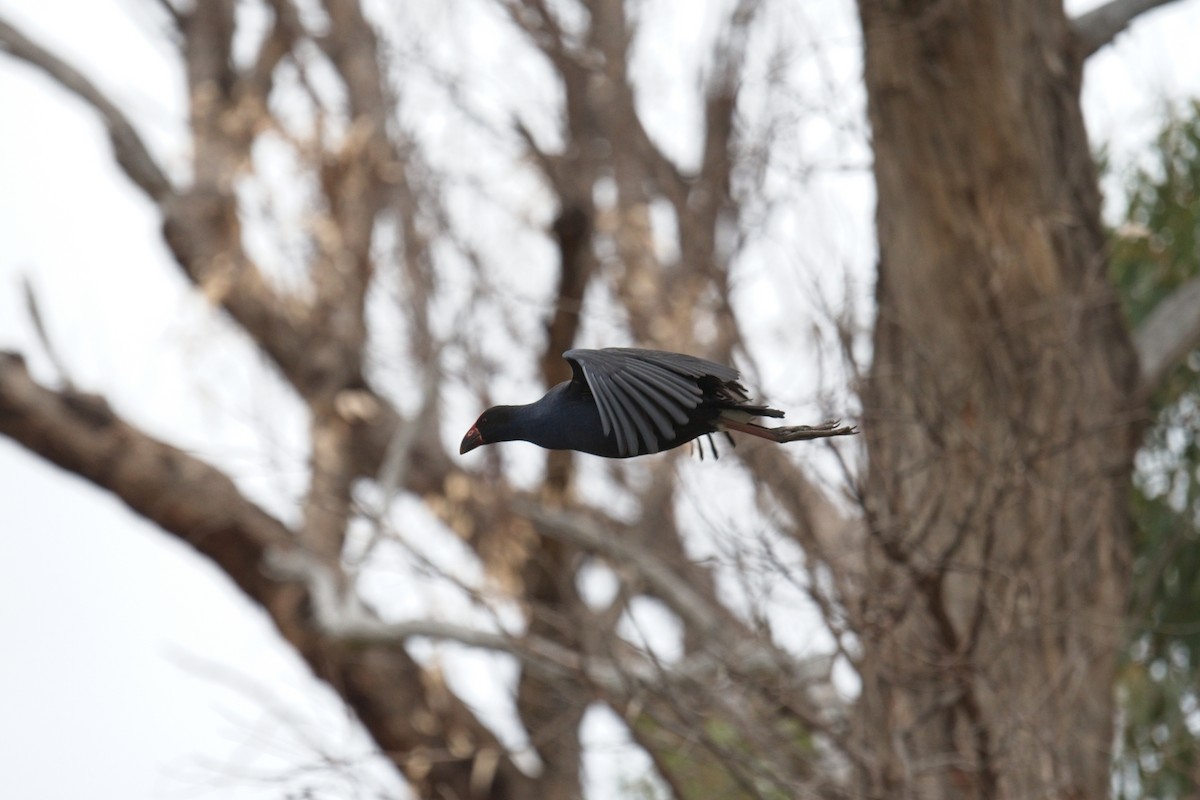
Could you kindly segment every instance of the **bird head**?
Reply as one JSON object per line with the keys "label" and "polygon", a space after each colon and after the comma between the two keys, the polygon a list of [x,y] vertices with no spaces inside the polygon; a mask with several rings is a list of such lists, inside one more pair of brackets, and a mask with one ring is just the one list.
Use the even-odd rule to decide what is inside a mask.
{"label": "bird head", "polygon": [[513,430],[513,406],[496,406],[484,411],[465,435],[460,446],[460,454],[464,454],[480,446],[518,438],[519,434]]}

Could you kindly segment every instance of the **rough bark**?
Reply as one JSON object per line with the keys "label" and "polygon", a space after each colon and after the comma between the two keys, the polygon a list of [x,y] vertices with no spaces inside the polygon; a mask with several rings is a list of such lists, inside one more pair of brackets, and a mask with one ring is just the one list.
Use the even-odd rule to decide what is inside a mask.
{"label": "rough bark", "polygon": [[1078,101],[1083,57],[1055,0],[991,0],[924,3],[860,0],[878,199],[880,255],[874,357],[864,395],[864,424],[870,457],[866,494],[870,593],[858,598],[855,614],[862,624],[863,689],[858,720],[875,765],[861,776],[861,789],[871,797],[960,798],[1105,797],[1114,717],[1112,681],[1129,576],[1127,498],[1134,445],[1136,363],[1106,275],[1098,189]]}

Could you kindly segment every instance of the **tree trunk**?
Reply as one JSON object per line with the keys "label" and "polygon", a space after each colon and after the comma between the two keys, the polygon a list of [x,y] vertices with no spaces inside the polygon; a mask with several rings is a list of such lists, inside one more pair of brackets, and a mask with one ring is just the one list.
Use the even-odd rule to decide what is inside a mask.
{"label": "tree trunk", "polygon": [[870,459],[865,496],[870,534],[869,592],[853,610],[862,622],[863,685],[858,718],[862,740],[871,754],[859,787],[870,797],[979,798],[1103,797],[1108,794],[1115,660],[1129,578],[1127,496],[1135,444],[1134,355],[1107,277],[1099,191],[1079,105],[1083,50],[1073,41],[1059,0],[860,0],[877,185],[880,254],[875,355],[864,394],[864,425]]}

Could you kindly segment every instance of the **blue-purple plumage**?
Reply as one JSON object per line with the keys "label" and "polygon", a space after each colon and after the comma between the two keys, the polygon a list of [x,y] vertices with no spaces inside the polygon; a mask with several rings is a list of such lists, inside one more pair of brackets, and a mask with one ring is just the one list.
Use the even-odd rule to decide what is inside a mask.
{"label": "blue-purple plumage", "polygon": [[715,431],[730,429],[780,442],[852,433],[853,428],[837,428],[835,422],[814,428],[766,428],[748,421],[757,416],[784,417],[783,412],[751,401],[740,382],[737,369],[685,354],[630,348],[574,349],[562,354],[572,367],[573,378],[552,388],[542,399],[524,406],[497,406],[486,410],[464,438],[459,452],[464,453],[480,445],[521,439],[549,449],[575,450],[612,458],[622,458],[664,451]]}

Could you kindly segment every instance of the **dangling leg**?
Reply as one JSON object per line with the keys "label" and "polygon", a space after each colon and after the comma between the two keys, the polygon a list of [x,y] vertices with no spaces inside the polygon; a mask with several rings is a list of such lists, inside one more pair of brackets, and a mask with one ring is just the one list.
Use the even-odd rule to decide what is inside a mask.
{"label": "dangling leg", "polygon": [[790,426],[775,428],[770,428],[752,423],[735,420],[722,416],[719,423],[726,429],[740,432],[779,443],[807,440],[857,434],[858,430],[854,425],[842,426],[839,420],[830,420],[815,426]]}

